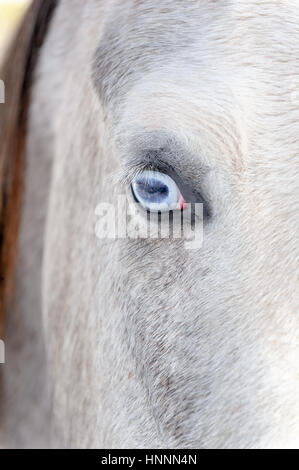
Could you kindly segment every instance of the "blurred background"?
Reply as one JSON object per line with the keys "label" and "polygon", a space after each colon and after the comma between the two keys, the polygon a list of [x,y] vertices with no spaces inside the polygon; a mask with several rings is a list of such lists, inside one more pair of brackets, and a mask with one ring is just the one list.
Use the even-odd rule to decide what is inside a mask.
{"label": "blurred background", "polygon": [[27,7],[29,6],[31,0],[0,0],[0,60],[2,58],[6,48],[25,12]]}

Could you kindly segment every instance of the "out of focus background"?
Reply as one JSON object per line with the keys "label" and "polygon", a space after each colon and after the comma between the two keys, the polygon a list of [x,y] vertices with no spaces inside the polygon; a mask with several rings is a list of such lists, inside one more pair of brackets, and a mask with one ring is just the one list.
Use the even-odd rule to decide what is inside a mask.
{"label": "out of focus background", "polygon": [[16,29],[31,1],[32,0],[0,0],[0,60],[1,60],[9,42],[11,39]]}

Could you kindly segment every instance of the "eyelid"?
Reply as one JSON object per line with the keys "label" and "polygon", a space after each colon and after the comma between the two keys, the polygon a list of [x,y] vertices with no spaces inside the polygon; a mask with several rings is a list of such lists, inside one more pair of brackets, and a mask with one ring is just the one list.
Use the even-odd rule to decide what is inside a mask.
{"label": "eyelid", "polygon": [[127,165],[125,169],[125,173],[120,175],[120,182],[127,185],[131,185],[136,177],[146,171],[152,171],[164,174],[170,177],[176,183],[179,188],[180,186],[180,179],[178,176],[176,171],[169,165],[161,161],[159,164],[149,164],[149,162],[144,162],[142,161],[137,164]]}

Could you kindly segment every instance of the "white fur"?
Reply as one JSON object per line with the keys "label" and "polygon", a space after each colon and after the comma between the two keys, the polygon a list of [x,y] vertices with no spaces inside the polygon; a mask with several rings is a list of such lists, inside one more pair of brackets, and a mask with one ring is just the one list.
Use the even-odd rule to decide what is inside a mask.
{"label": "white fur", "polygon": [[[29,140],[45,161],[52,157],[54,162],[47,216],[43,270],[43,316],[50,371],[56,442],[68,447],[195,447],[226,448],[299,447],[299,408],[298,231],[299,227],[298,130],[299,16],[297,1],[200,1],[185,2],[87,1],[61,0],[41,57],[31,112],[31,129]],[[149,135],[164,134],[187,149],[176,156],[184,172],[189,173],[212,206],[213,216],[204,228],[204,246],[197,252],[187,252],[180,241],[98,240],[95,235],[95,209],[99,202],[113,202],[127,189],[116,182],[115,174],[125,173],[135,157],[134,152],[149,145]],[[25,313],[31,309],[31,292],[28,286],[21,302]],[[112,67],[107,60],[107,36],[110,42]],[[28,241],[24,255],[30,256],[34,245]],[[95,55],[103,61],[92,66]],[[46,122],[52,138],[44,132]],[[36,283],[31,287],[35,292],[41,287]],[[209,170],[199,178],[202,167]]]}

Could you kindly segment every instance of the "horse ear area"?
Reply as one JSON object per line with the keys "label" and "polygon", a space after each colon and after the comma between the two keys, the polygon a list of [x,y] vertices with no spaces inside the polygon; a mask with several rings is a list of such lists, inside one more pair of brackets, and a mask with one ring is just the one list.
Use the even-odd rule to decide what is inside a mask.
{"label": "horse ear area", "polygon": [[24,150],[25,146],[27,117],[30,99],[30,92],[33,74],[44,39],[46,35],[51,18],[57,4],[57,0],[34,0],[29,8],[0,68],[0,77],[4,85],[5,95],[4,103],[0,103],[0,339],[4,334],[4,322],[5,314],[13,289],[14,268],[17,255],[18,235],[22,205],[24,162]]}

